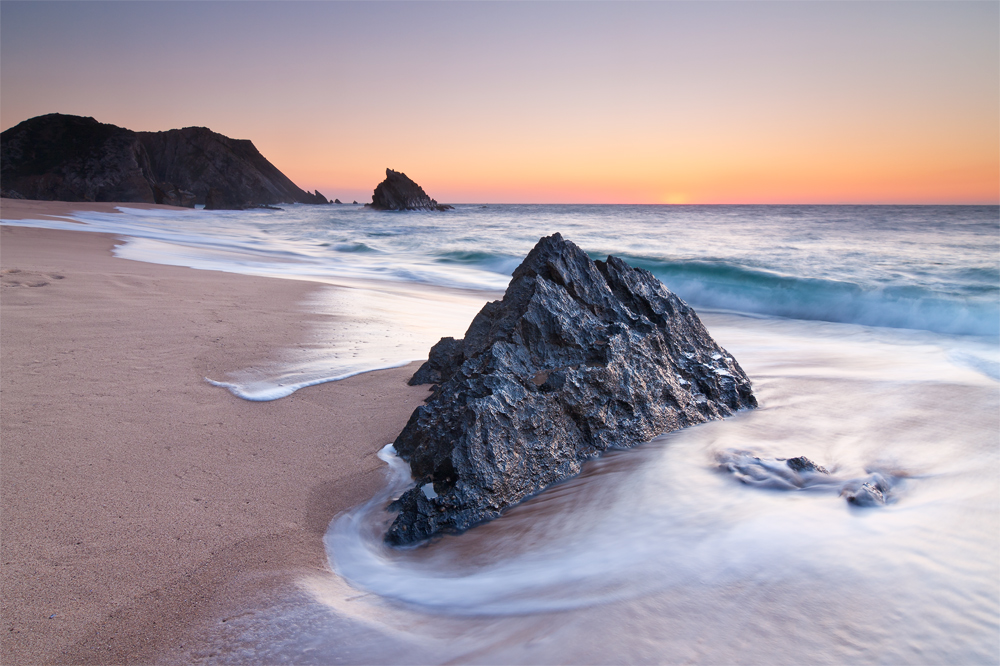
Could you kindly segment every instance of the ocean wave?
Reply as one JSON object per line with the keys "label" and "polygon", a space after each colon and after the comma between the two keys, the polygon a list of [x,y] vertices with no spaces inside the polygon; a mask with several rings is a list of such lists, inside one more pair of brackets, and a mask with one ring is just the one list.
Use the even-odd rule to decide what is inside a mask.
{"label": "ocean wave", "polygon": [[509,254],[492,252],[483,250],[457,250],[439,253],[434,256],[434,262],[442,264],[449,264],[475,267],[477,269],[506,276],[510,275],[524,258]]}
{"label": "ocean wave", "polygon": [[379,251],[364,243],[358,242],[350,242],[336,245],[334,249],[339,252],[350,253],[366,253],[377,252]]}
{"label": "ocean wave", "polygon": [[863,286],[851,281],[790,276],[719,262],[700,261],[684,262],[665,262],[639,258],[623,257],[628,262],[651,271],[670,289],[694,306],[798,319],[924,330],[942,333],[989,336],[1000,335],[1000,305],[997,288],[986,285],[968,285],[967,294],[942,293],[916,285]]}
{"label": "ocean wave", "polygon": [[[919,209],[921,219],[903,224],[895,217],[918,214],[912,211],[893,212],[896,228],[885,230],[853,209],[822,211],[803,221],[789,222],[785,208],[763,211],[778,218],[762,229],[760,219],[743,220],[746,209],[698,209],[699,220],[666,220],[658,211],[639,211],[635,220],[617,220],[631,208],[532,207],[465,210],[466,218],[443,223],[440,218],[381,216],[361,211],[333,218],[325,207],[292,206],[276,218],[271,211],[176,211],[121,208],[121,213],[77,213],[86,230],[124,235],[128,240],[115,250],[118,256],[145,261],[240,273],[329,281],[345,278],[415,283],[481,291],[503,290],[520,260],[547,226],[573,230],[573,239],[599,260],[611,253],[652,273],[694,307],[758,315],[979,336],[1000,336],[1000,275],[995,264],[995,209],[957,211],[978,224],[978,228],[952,227],[946,239],[931,234],[942,211]],[[22,220],[3,223],[80,230],[82,225],[62,220]],[[829,216],[837,218],[837,235],[830,234]]]}
{"label": "ocean wave", "polygon": [[[743,266],[724,261],[666,261],[638,256],[618,255],[630,264],[649,270],[671,290],[694,306],[778,317],[931,331],[939,333],[988,336],[1000,335],[1000,288],[995,284],[997,271],[986,268],[968,268],[960,276],[962,293],[948,293],[913,284],[874,286],[862,285],[852,281],[784,275],[768,270]],[[440,253],[434,260],[440,263],[455,264],[488,272],[509,275],[518,263],[518,258],[499,252],[465,250]],[[607,259],[603,253],[590,253],[593,259]]]}

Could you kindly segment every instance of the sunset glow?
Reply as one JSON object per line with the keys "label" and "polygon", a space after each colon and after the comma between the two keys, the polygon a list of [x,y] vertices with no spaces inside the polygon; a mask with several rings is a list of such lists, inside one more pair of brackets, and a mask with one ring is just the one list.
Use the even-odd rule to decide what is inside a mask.
{"label": "sunset glow", "polygon": [[1000,14],[997,3],[371,3],[5,3],[1,3],[0,114],[3,130],[33,116],[54,112],[77,114],[141,131],[197,125],[254,142],[260,152],[301,187],[346,200],[366,201],[388,167],[406,172],[441,202],[625,203],[997,203],[1000,199]]}

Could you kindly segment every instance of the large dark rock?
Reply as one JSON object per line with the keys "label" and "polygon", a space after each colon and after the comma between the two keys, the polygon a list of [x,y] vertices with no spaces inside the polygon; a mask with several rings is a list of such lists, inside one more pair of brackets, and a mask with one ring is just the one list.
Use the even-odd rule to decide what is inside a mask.
{"label": "large dark rock", "polygon": [[147,151],[153,171],[159,180],[170,182],[183,189],[194,193],[197,201],[207,205],[206,197],[213,188],[222,194],[215,199],[214,208],[246,208],[283,203],[301,203],[326,204],[326,199],[317,192],[311,194],[299,188],[264,157],[259,152],[251,141],[232,139],[202,127],[190,127],[160,132],[135,132]]}
{"label": "large dark rock", "polygon": [[162,179],[156,178],[144,146],[133,132],[89,118],[59,114],[52,114],[27,120],[0,134],[0,181],[4,190],[14,190],[29,199],[73,201],[118,201],[155,203],[152,185]]}
{"label": "large dark rock", "polygon": [[195,202],[205,204],[210,190],[218,190],[216,201],[226,201],[224,207],[241,208],[282,203],[328,203],[322,195],[301,190],[261,155],[250,141],[232,139],[204,128],[194,127],[163,132],[136,132],[88,118],[61,114],[49,114],[24,121],[0,134],[0,182],[4,191],[14,191],[30,199],[76,201],[111,201],[157,203],[190,206]]}
{"label": "large dark rock", "polygon": [[452,206],[440,204],[426,194],[422,188],[404,174],[386,168],[386,178],[374,190],[372,203],[366,205],[377,210],[433,210],[442,211],[452,209]]}
{"label": "large dark rock", "polygon": [[410,383],[438,383],[428,403],[417,408],[393,445],[400,456],[410,463],[415,485],[389,507],[400,510],[385,538],[389,544],[406,544],[444,532],[463,530],[496,517],[506,508],[580,471],[582,463],[610,448],[630,447],[668,431],[724,417],[756,405],[750,382],[736,361],[714,342],[693,310],[647,271],[633,268],[614,256],[594,263],[580,248],[556,234],[541,240],[516,270],[502,301],[489,302],[474,319],[463,340],[441,339]]}

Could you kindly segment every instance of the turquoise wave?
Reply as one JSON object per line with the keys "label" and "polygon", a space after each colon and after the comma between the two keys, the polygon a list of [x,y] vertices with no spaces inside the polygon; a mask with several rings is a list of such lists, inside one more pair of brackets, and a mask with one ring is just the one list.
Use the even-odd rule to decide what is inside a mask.
{"label": "turquoise wave", "polygon": [[651,271],[670,289],[694,306],[698,306],[799,319],[925,330],[944,333],[991,336],[1000,335],[1000,288],[980,283],[962,284],[961,293],[947,293],[912,284],[876,286],[860,285],[851,281],[791,276],[719,262],[662,262],[623,257],[628,262]]}
{"label": "turquoise wave", "polygon": [[[871,286],[845,280],[791,276],[721,261],[687,261],[673,262],[643,257],[618,255],[630,264],[650,271],[670,289],[693,306],[798,319],[924,330],[942,333],[989,336],[1000,335],[1000,288],[995,270],[984,268],[969,268],[957,278],[963,281],[952,293],[912,284]],[[488,271],[509,274],[519,259],[509,254],[479,250],[441,252],[434,259],[439,263],[464,265]],[[605,255],[593,254],[595,259],[604,259]]]}

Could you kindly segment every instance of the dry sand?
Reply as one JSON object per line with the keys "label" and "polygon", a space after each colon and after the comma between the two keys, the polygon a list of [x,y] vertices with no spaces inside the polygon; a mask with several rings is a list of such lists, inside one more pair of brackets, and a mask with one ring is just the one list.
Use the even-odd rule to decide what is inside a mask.
{"label": "dry sand", "polygon": [[[191,628],[239,609],[262,590],[288,587],[298,575],[326,568],[321,538],[332,517],[371,496],[382,483],[382,464],[374,454],[397,434],[428,390],[405,385],[413,367],[376,372],[303,390],[271,403],[249,403],[203,381],[262,362],[277,348],[293,345],[307,334],[308,319],[296,305],[317,285],[139,263],[112,257],[114,237],[86,232],[54,231],[0,226],[0,479],[2,582],[0,661],[4,664],[61,663],[144,663],[170,660],[190,649]],[[2,201],[3,218],[54,216],[105,205]]]}

